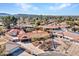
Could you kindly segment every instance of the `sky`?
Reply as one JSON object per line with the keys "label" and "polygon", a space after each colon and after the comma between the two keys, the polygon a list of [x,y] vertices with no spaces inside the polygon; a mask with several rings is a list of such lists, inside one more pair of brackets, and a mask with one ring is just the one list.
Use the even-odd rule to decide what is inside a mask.
{"label": "sky", "polygon": [[44,15],[79,15],[79,4],[77,3],[0,3],[0,13],[4,13],[15,14],[31,14]]}

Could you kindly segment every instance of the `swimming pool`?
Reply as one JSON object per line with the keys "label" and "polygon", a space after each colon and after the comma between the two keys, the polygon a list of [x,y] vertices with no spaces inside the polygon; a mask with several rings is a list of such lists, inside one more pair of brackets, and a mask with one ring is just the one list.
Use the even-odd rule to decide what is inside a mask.
{"label": "swimming pool", "polygon": [[6,56],[17,56],[21,53],[25,51],[26,50],[19,47],[12,49],[12,52]]}

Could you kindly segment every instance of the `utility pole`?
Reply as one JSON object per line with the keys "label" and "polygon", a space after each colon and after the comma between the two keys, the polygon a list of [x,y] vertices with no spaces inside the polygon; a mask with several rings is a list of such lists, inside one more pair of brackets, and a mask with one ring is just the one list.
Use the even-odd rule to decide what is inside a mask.
{"label": "utility pole", "polygon": [[50,32],[51,37],[52,41],[51,49],[52,47],[53,51],[56,47],[54,40],[54,36],[53,32]]}

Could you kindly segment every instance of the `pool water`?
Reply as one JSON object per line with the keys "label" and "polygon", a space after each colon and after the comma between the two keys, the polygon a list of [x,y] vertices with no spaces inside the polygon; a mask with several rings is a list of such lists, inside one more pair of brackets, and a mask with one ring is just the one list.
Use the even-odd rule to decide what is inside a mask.
{"label": "pool water", "polygon": [[17,56],[21,53],[25,51],[26,50],[18,47],[14,49],[13,48],[13,52],[7,55],[10,56]]}
{"label": "pool water", "polygon": [[79,32],[74,32],[77,34],[79,34]]}

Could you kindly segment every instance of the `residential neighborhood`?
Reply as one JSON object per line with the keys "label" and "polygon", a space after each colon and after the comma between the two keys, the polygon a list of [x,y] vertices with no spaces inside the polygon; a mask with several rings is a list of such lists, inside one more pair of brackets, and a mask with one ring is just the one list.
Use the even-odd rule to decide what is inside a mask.
{"label": "residential neighborhood", "polygon": [[[45,15],[41,14],[39,15],[37,14],[27,14],[29,13],[23,14],[25,13],[21,14],[18,13],[14,14],[0,13],[0,56],[79,56],[79,14],[78,16],[76,15],[49,15],[43,14]],[[4,3],[3,5],[5,5]],[[16,9],[15,10],[16,12]]]}

